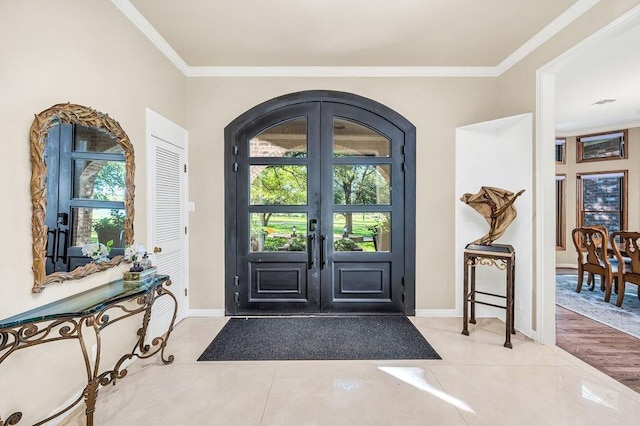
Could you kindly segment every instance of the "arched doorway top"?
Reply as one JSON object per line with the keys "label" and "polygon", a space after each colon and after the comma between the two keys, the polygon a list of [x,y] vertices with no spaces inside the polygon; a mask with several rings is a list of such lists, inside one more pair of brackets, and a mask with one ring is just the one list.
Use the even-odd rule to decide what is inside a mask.
{"label": "arched doorway top", "polygon": [[266,101],[253,107],[235,119],[224,130],[233,132],[243,127],[258,117],[281,108],[301,103],[316,102],[329,102],[349,105],[363,109],[380,116],[389,121],[410,136],[408,140],[414,140],[415,126],[403,116],[394,110],[374,100],[355,94],[347,92],[328,90],[306,90],[283,95]]}

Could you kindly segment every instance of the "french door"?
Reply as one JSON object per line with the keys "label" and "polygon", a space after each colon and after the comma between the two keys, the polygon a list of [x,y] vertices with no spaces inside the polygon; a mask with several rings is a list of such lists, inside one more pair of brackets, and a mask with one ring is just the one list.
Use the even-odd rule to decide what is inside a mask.
{"label": "french door", "polygon": [[408,257],[406,235],[414,230],[408,228],[406,210],[406,131],[374,111],[336,99],[295,102],[265,111],[228,133],[227,214],[227,259],[232,271],[227,271],[227,314],[395,313],[407,313],[415,308],[407,308],[407,258],[413,258],[413,246]]}

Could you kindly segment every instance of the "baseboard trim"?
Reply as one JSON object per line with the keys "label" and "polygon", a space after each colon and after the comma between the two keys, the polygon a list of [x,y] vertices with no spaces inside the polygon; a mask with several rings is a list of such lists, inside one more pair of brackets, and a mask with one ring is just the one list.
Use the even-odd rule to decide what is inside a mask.
{"label": "baseboard trim", "polygon": [[456,309],[416,309],[415,314],[416,317],[461,317],[461,316]]}
{"label": "baseboard trim", "polygon": [[225,313],[224,309],[189,309],[187,312],[187,317],[224,317]]}
{"label": "baseboard trim", "polygon": [[575,269],[577,272],[577,268],[576,264],[565,264],[557,263],[556,266],[556,268],[560,268]]}

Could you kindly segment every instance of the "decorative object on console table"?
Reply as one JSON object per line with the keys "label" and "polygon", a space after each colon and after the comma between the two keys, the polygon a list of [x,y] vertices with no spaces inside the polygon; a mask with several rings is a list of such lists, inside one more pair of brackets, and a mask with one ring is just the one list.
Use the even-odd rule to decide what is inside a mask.
{"label": "decorative object on console table", "polygon": [[142,281],[148,279],[157,275],[157,267],[153,267],[140,271],[127,271],[123,272],[123,276],[125,284],[131,283],[135,283],[139,284],[141,280]]}
{"label": "decorative object on console table", "polygon": [[[469,205],[485,218],[490,228],[488,233],[484,236],[467,245],[464,251],[464,289],[463,328],[462,335],[469,335],[468,323],[476,324],[475,307],[477,303],[506,310],[506,337],[504,346],[512,349],[511,334],[515,334],[515,311],[514,307],[515,279],[515,250],[511,245],[497,244],[491,244],[496,240],[501,237],[517,215],[516,209],[513,205],[516,199],[523,193],[524,189],[516,193],[496,187],[483,186],[476,194],[465,193],[461,198],[462,202]],[[506,270],[506,295],[480,291],[476,290],[476,266],[478,265],[497,266],[501,270]],[[477,295],[505,299],[505,306],[477,300]],[[469,305],[471,311],[469,316]]]}
{"label": "decorative object on console table", "polygon": [[513,204],[518,197],[525,191],[524,189],[515,194],[507,190],[494,187],[484,186],[475,194],[466,193],[461,197],[461,201],[469,205],[484,217],[490,226],[489,232],[484,236],[474,241],[475,244],[484,245],[489,245],[503,235],[507,228],[513,221],[517,215],[516,210]]}
{"label": "decorative object on console table", "polygon": [[[97,397],[100,387],[115,383],[127,376],[127,370],[123,367],[123,363],[134,358],[145,359],[159,353],[162,363],[167,364],[174,362],[174,355],[165,356],[165,351],[168,340],[173,329],[178,307],[176,297],[166,288],[172,284],[168,275],[157,275],[128,286],[121,279],[0,321],[0,364],[15,352],[37,345],[66,340],[79,340],[87,379],[87,383],[81,397],[45,419],[31,424],[41,425],[58,417],[84,400],[85,405],[86,425],[92,426]],[[101,370],[102,353],[101,332],[110,325],[136,315],[142,316],[141,324],[136,334],[137,338],[130,351],[121,356],[114,365],[106,370]],[[172,298],[174,305],[173,315],[166,331],[162,335],[147,336],[152,307],[158,298],[167,297]],[[15,411],[2,423],[3,416],[0,412],[0,424],[15,425],[24,417],[23,412]],[[97,351],[92,355],[89,342],[98,342]]]}

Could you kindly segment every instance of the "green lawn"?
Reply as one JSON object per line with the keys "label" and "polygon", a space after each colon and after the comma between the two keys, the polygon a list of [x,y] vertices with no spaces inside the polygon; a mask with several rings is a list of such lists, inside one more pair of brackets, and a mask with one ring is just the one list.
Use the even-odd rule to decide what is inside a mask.
{"label": "green lawn", "polygon": [[[278,214],[273,214],[270,219],[267,226],[263,227],[260,223],[257,215],[253,216],[254,221],[252,224],[252,233],[258,232],[258,230],[263,229],[270,235],[287,236],[292,234],[292,227],[295,226],[297,235],[305,234],[307,227],[307,221],[305,216]],[[374,226],[378,223],[377,214],[369,214],[355,213],[353,216],[353,229],[350,235],[358,237],[372,237],[371,231],[366,226]],[[341,238],[345,224],[345,217],[336,213],[333,229],[334,238]],[[357,242],[357,245],[365,251],[375,251],[373,241]]]}
{"label": "green lawn", "polygon": [[[268,224],[265,228],[268,233],[287,234],[292,234],[292,226],[296,226],[297,233],[306,231],[307,223],[304,217],[294,216],[287,217],[283,215],[273,215]],[[367,226],[375,226],[377,221],[374,215],[365,215],[364,217],[360,214],[354,214],[353,219],[353,229],[351,234],[357,236],[371,236],[371,232],[367,228]],[[342,235],[345,224],[345,218],[341,215],[336,215],[333,230],[334,234]],[[256,225],[251,227],[255,229]],[[259,224],[258,227],[263,228]]]}

